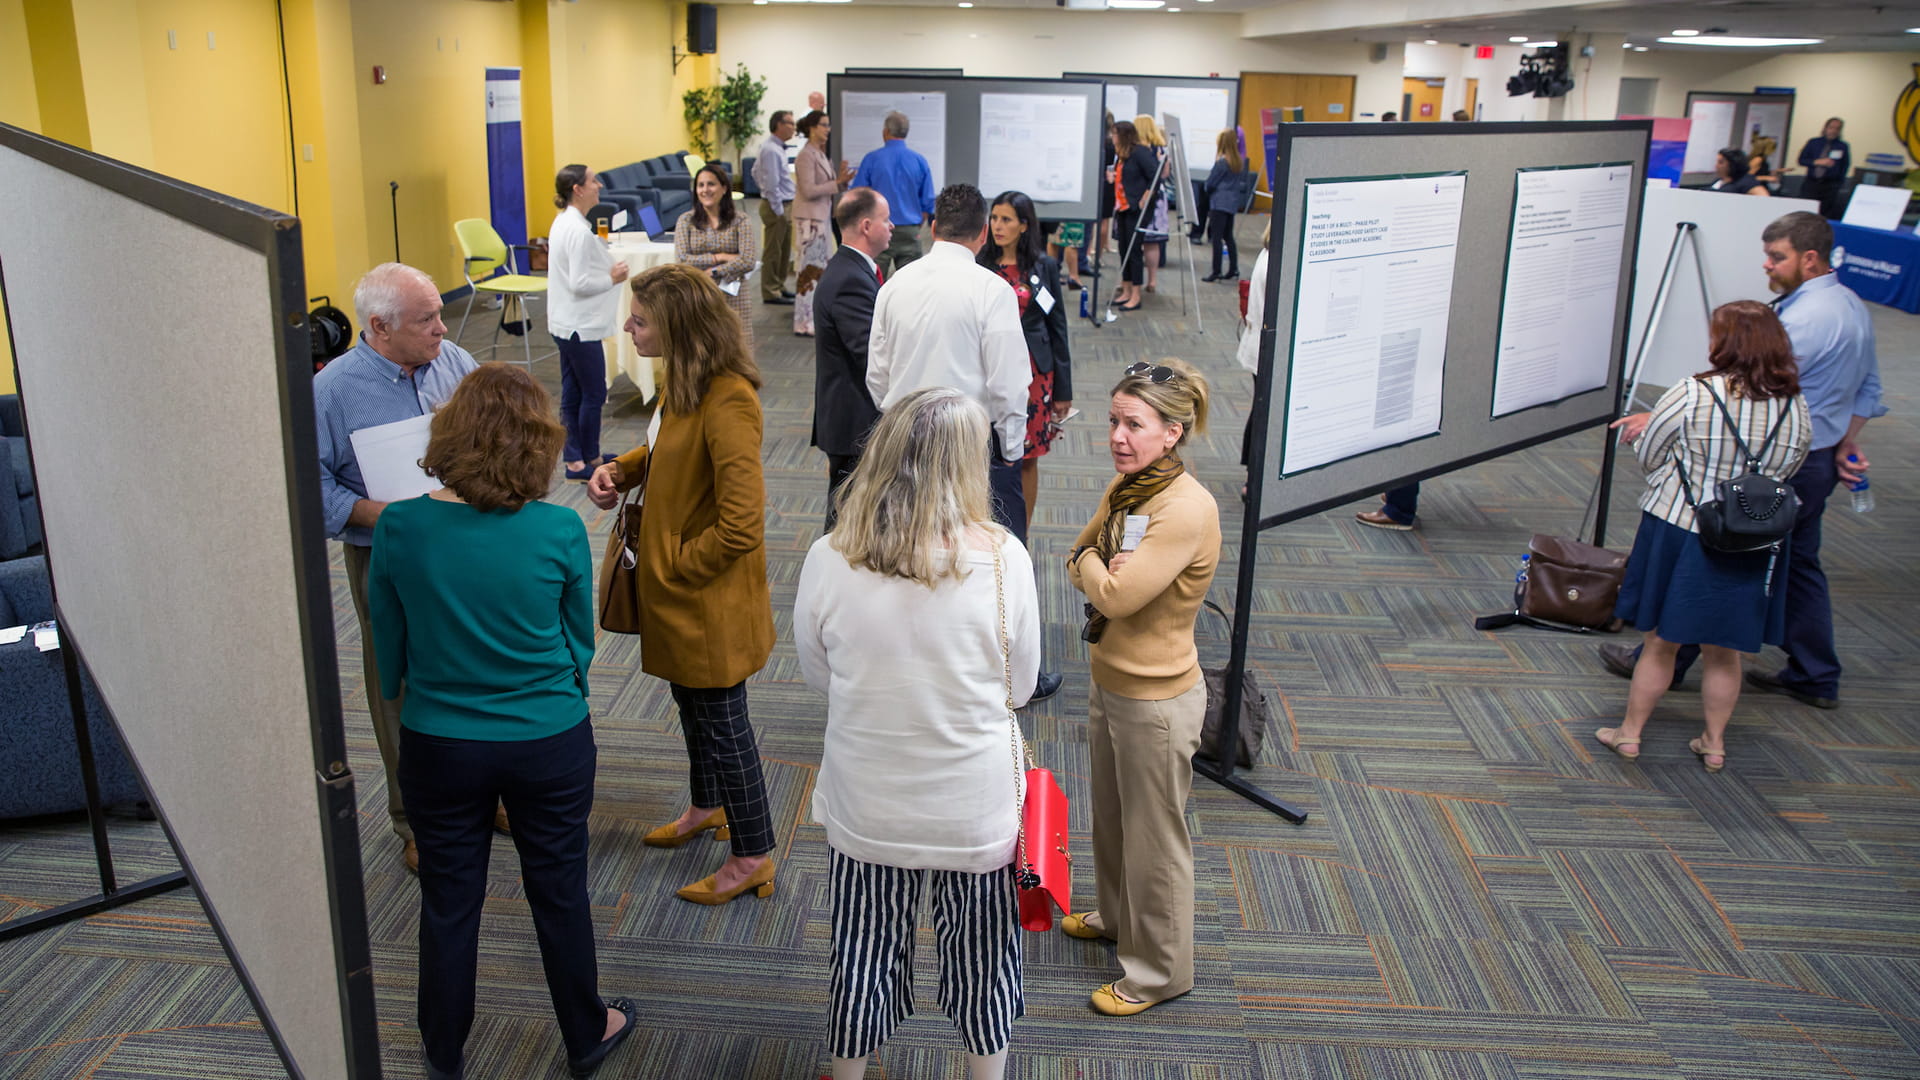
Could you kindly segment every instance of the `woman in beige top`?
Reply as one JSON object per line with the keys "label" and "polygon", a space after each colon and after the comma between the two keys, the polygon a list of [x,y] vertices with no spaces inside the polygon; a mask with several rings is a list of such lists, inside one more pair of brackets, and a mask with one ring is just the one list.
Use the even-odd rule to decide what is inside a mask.
{"label": "woman in beige top", "polygon": [[758,255],[753,227],[745,214],[737,212],[732,196],[730,179],[720,167],[708,162],[695,174],[692,185],[696,205],[680,217],[674,231],[675,259],[706,271],[727,296],[727,303],[740,318],[749,350],[753,348],[752,309],[745,279],[755,269]]}
{"label": "woman in beige top", "polygon": [[1069,936],[1115,940],[1124,977],[1094,990],[1091,1005],[1106,1015],[1126,1016],[1185,993],[1193,987],[1193,859],[1183,810],[1191,785],[1191,758],[1199,746],[1207,696],[1194,641],[1194,622],[1215,574],[1221,540],[1217,506],[1211,494],[1186,470],[1177,449],[1206,423],[1210,391],[1200,372],[1182,360],[1132,364],[1111,394],[1109,447],[1117,470],[1099,513],[1083,528],[1068,559],[1068,578],[1087,598],[1092,683],[1088,718],[1097,909],[1066,916],[1061,926]]}
{"label": "woman in beige top", "polygon": [[798,336],[814,336],[813,291],[834,250],[830,220],[835,196],[849,184],[854,171],[842,160],[837,171],[825,155],[831,124],[827,114],[815,109],[798,121],[797,130],[807,141],[795,160],[796,196],[791,205],[797,269],[794,331]]}

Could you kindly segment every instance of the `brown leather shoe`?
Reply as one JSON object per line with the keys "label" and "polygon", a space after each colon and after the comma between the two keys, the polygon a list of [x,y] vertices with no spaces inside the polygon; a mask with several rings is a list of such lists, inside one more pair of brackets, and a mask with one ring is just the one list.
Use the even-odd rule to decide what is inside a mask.
{"label": "brown leather shoe", "polygon": [[494,830],[502,835],[512,835],[507,813],[503,805],[496,809],[493,825]]}
{"label": "brown leather shoe", "polygon": [[1390,517],[1382,511],[1375,510],[1356,513],[1356,518],[1360,523],[1377,528],[1396,531],[1411,531],[1415,526],[1410,523],[1402,523]]}
{"label": "brown leather shoe", "polygon": [[412,840],[405,840],[403,850],[403,861],[408,872],[417,876],[419,872],[419,854],[416,842]]}

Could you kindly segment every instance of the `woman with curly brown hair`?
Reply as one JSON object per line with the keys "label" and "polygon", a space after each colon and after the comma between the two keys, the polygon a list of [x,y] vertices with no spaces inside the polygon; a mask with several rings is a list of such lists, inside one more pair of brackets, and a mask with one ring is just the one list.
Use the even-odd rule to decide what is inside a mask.
{"label": "woman with curly brown hair", "polygon": [[1642,650],[1634,668],[1626,711],[1620,727],[1599,728],[1595,739],[1628,761],[1640,756],[1643,730],[1655,706],[1670,687],[1679,646],[1699,644],[1704,668],[1701,693],[1705,732],[1689,744],[1708,772],[1719,772],[1726,760],[1723,738],[1742,682],[1740,655],[1784,641],[1787,550],[1730,553],[1708,548],[1700,541],[1696,507],[1724,481],[1749,471],[1744,447],[1758,459],[1761,474],[1786,480],[1799,469],[1811,446],[1812,428],[1789,335],[1770,307],[1747,299],[1716,308],[1710,320],[1710,370],[1676,383],[1649,411],[1615,421],[1647,472],[1647,490],[1639,502],[1643,512],[1614,613],[1643,634]]}
{"label": "woman with curly brown hair", "polygon": [[596,749],[586,698],[588,670],[594,653],[591,558],[579,513],[543,502],[566,435],[549,396],[524,370],[492,362],[468,375],[433,419],[423,468],[446,485],[436,493],[387,505],[375,527],[368,581],[370,611],[385,696],[399,698],[404,684],[399,784],[419,845],[421,898],[418,1016],[431,1078],[460,1077],[465,1039],[473,1023],[480,923],[496,804],[507,807],[549,988],[573,1076],[588,1076],[632,1030],[636,1007],[628,999],[603,1000],[598,993],[595,936],[587,890],[588,818],[594,791]]}

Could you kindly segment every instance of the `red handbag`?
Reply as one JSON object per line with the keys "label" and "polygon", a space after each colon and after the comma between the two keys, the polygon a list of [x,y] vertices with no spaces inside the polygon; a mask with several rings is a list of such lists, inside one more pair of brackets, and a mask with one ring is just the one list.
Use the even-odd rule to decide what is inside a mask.
{"label": "red handbag", "polygon": [[1000,554],[995,550],[995,580],[1012,754],[1016,774],[1020,774],[1024,763],[1024,800],[1021,808],[1015,866],[1019,919],[1024,930],[1041,933],[1053,928],[1055,906],[1063,912],[1071,911],[1071,858],[1068,833],[1069,811],[1067,797],[1049,770],[1037,766],[1022,737],[1013,700],[1010,648],[1006,622],[1003,569]]}

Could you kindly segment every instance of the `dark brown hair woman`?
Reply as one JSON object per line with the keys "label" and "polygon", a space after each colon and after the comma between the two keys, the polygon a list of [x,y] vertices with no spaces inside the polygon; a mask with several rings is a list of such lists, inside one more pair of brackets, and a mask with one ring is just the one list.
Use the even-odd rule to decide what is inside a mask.
{"label": "dark brown hair woman", "polygon": [[740,321],[708,275],[682,263],[651,268],[632,280],[632,313],[626,325],[640,354],[662,357],[667,381],[645,443],[598,470],[587,484],[591,501],[611,509],[621,493],[645,482],[637,580],[642,670],[668,682],[680,713],[690,763],[691,805],[677,819],[657,827],[643,839],[651,847],[678,847],[710,830],[731,843],[731,855],[716,873],[677,891],[682,900],[721,905],[751,890],[763,898],[773,892],[775,834],[743,682],[766,663],[773,644],[773,627],[765,564],[760,376],[745,342]]}
{"label": "dark brown hair woman", "polygon": [[591,557],[579,513],[541,501],[549,488],[565,436],[548,393],[522,369],[489,362],[466,377],[434,417],[423,467],[448,486],[425,496],[389,504],[377,518],[368,582],[371,623],[386,698],[404,697],[398,781],[418,843],[421,894],[418,1016],[430,1078],[462,1076],[464,1042],[474,1019],[477,953],[495,807],[503,803],[511,820],[525,887],[570,1068],[575,1076],[589,1075],[632,1030],[636,1009],[629,999],[602,1000],[597,988],[595,934],[587,891],[588,817],[593,798],[596,750],[585,693],[594,647]]}
{"label": "dark brown hair woman", "polygon": [[1788,336],[1771,307],[1745,299],[1718,307],[1710,320],[1709,370],[1674,385],[1648,413],[1633,414],[1613,424],[1635,448],[1648,477],[1640,524],[1616,607],[1616,616],[1644,633],[1621,726],[1598,729],[1596,739],[1629,761],[1640,756],[1644,726],[1671,683],[1676,655],[1683,644],[1699,644],[1704,668],[1701,690],[1705,732],[1688,744],[1708,772],[1719,772],[1726,762],[1724,735],[1741,688],[1741,655],[1784,640],[1786,549],[1729,554],[1701,544],[1695,507],[1723,481],[1748,471],[1743,444],[1759,459],[1761,473],[1784,481],[1801,466],[1813,434]]}

